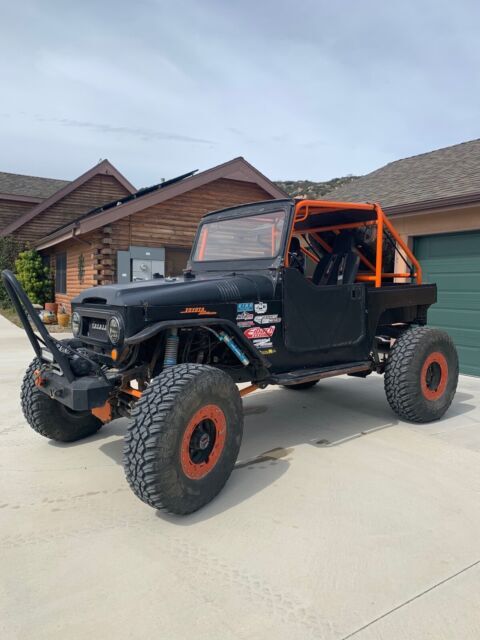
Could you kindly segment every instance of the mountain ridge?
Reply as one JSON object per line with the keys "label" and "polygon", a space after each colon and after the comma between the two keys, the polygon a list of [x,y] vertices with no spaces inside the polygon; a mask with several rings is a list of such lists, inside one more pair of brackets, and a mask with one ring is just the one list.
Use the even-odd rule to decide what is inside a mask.
{"label": "mountain ridge", "polygon": [[297,180],[274,181],[276,185],[285,191],[292,197],[305,197],[311,199],[319,199],[327,193],[339,187],[358,179],[359,176],[349,175],[344,176],[325,181]]}

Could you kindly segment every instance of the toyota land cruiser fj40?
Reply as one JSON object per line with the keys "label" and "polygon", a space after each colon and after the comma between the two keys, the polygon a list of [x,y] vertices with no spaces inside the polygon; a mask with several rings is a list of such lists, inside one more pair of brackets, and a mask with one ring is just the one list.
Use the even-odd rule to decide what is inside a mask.
{"label": "toyota land cruiser fj40", "polygon": [[[73,340],[57,341],[49,335],[13,274],[5,270],[2,277],[36,354],[24,377],[21,393],[22,410],[30,427],[47,438],[67,442],[90,436],[113,418],[127,416],[130,420],[124,447],[125,475],[136,496],[153,507],[179,514],[191,513],[209,502],[222,489],[235,465],[242,438],[243,418],[241,395],[276,384],[294,391],[306,390],[325,378],[342,375],[366,377],[373,372],[383,374],[388,402],[400,419],[422,423],[440,419],[453,401],[458,377],[458,359],[452,340],[445,332],[427,326],[427,308],[436,302],[436,284],[422,284],[421,267],[378,204],[285,199],[244,205],[207,214],[200,223],[188,266],[181,277],[167,277],[146,282],[100,286],[83,291],[72,303]],[[236,383],[248,383],[240,391]]]}

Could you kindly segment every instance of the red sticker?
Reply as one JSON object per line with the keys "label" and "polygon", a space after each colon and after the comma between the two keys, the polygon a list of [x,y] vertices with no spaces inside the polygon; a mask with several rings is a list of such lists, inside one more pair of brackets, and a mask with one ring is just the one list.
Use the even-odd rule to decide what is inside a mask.
{"label": "red sticker", "polygon": [[275,326],[271,326],[269,327],[253,327],[245,330],[244,335],[249,339],[254,339],[271,337],[275,331]]}

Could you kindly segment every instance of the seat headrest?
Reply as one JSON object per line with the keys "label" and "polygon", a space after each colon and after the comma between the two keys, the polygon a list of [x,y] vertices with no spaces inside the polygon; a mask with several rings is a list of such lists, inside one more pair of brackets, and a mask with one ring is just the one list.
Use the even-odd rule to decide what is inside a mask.
{"label": "seat headrest", "polygon": [[301,250],[301,244],[299,238],[295,236],[291,238],[289,250],[291,252],[300,252]]}
{"label": "seat headrest", "polygon": [[348,253],[354,250],[354,240],[353,235],[351,232],[343,230],[339,234],[335,239],[332,249],[332,254]]}

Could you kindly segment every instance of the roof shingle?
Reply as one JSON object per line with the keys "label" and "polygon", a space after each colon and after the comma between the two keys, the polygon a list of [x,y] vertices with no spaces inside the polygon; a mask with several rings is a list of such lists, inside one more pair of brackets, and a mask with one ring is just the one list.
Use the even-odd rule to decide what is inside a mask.
{"label": "roof shingle", "polygon": [[3,172],[0,172],[0,193],[11,195],[32,197],[33,198],[46,199],[68,184],[69,181],[30,176]]}
{"label": "roof shingle", "polygon": [[480,138],[452,146],[395,161],[349,183],[327,193],[325,199],[340,201],[360,201],[379,202],[382,207],[392,207],[471,194],[480,193]]}

